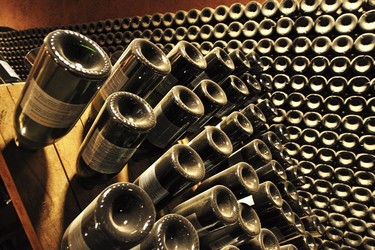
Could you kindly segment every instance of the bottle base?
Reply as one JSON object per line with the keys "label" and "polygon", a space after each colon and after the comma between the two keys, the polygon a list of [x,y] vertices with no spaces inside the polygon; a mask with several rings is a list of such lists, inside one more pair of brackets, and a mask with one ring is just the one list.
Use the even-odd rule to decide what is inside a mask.
{"label": "bottle base", "polygon": [[33,152],[37,151],[42,148],[47,146],[51,144],[47,143],[43,143],[34,141],[24,137],[20,133],[16,131],[14,137],[14,141],[16,146],[21,149],[25,151]]}

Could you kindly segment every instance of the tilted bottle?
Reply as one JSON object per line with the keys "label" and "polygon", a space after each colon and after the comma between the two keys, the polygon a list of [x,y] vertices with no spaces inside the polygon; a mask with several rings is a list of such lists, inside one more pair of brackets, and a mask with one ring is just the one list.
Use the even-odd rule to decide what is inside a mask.
{"label": "tilted bottle", "polygon": [[171,70],[171,66],[167,57],[161,49],[151,42],[145,39],[134,39],[123,53],[114,66],[110,76],[92,102],[90,117],[92,120],[96,116],[107,97],[112,93],[118,91],[125,91],[133,93],[143,98],[146,98],[164,78]]}
{"label": "tilted bottle", "polygon": [[209,79],[219,83],[224,79],[230,75],[235,68],[234,64],[232,60],[226,52],[222,48],[215,47],[210,53],[205,56],[205,59],[207,63],[207,66],[205,70],[192,81],[188,85],[189,88],[194,89],[198,85],[201,80],[205,79]]}
{"label": "tilted bottle", "polygon": [[43,147],[52,143],[68,133],[76,122],[109,74],[111,69],[110,59],[100,47],[94,42],[88,38],[75,32],[66,30],[56,30],[47,35],[41,48],[16,105],[14,119],[15,139],[18,145],[33,150]]}
{"label": "tilted bottle", "polygon": [[113,177],[120,172],[146,137],[149,131],[156,125],[156,121],[154,113],[152,109],[145,100],[134,94],[127,92],[115,92],[108,97],[80,147],[76,164],[78,181],[84,186],[89,187],[92,185],[103,183]]}
{"label": "tilted bottle", "polygon": [[181,41],[176,44],[176,46],[166,55],[171,64],[171,71],[156,87],[146,99],[152,107],[155,107],[160,100],[164,97],[173,86],[177,85],[183,85],[185,86],[191,82],[194,78],[205,70],[207,65],[205,60],[203,56],[199,50],[191,44],[185,41]]}
{"label": "tilted bottle", "polygon": [[187,145],[192,148],[198,153],[203,160],[206,172],[206,177],[207,177],[217,172],[219,163],[226,161],[232,152],[233,148],[229,138],[225,133],[218,128],[213,126],[206,126],[203,131],[194,137]]}
{"label": "tilted bottle", "polygon": [[195,184],[203,179],[205,175],[205,170],[203,162],[201,158],[196,151],[186,145],[176,144],[169,149],[137,178],[134,182],[148,193],[154,204],[157,211],[163,208]]}
{"label": "tilted bottle", "polygon": [[150,131],[146,139],[137,152],[137,155],[147,152],[163,149],[177,140],[185,131],[187,127],[197,121],[204,113],[204,107],[198,96],[192,91],[184,86],[176,85],[163,98],[154,109],[157,122],[156,126]]}
{"label": "tilted bottle", "polygon": [[129,249],[137,245],[143,241],[152,229],[156,215],[154,207],[150,198],[142,189],[135,185],[130,183],[116,183],[109,186],[100,193],[72,222],[65,232],[61,242],[61,249],[117,249],[124,248]]}
{"label": "tilted bottle", "polygon": [[172,209],[172,213],[176,213],[184,216],[193,224],[198,233],[199,237],[205,235],[211,231],[224,227],[237,221],[239,210],[237,200],[234,194],[227,188],[225,186],[217,185],[179,204],[179,205]]}
{"label": "tilted bottle", "polygon": [[195,191],[196,193],[200,193],[211,188],[216,185],[221,185],[225,186],[231,190],[238,200],[253,194],[258,191],[259,187],[259,180],[255,171],[250,165],[244,162],[240,162],[206,179],[199,185]]}
{"label": "tilted bottle", "polygon": [[156,221],[151,231],[144,241],[141,244],[131,249],[136,250],[163,249],[169,250],[176,249],[191,249],[189,250],[199,249],[200,244],[197,232],[192,224],[189,220],[182,216],[177,214],[167,214]]}
{"label": "tilted bottle", "polygon": [[280,249],[280,245],[278,240],[274,234],[268,229],[264,228],[262,228],[259,234],[251,240],[239,246],[240,249],[243,250],[250,249],[259,250],[276,249]]}
{"label": "tilted bottle", "polygon": [[254,209],[247,205],[240,202],[239,207],[239,213],[238,220],[234,223],[225,227],[210,233],[200,238],[202,247],[206,247],[212,249],[218,249],[228,244],[239,246],[245,242],[250,240],[255,237],[260,233],[261,228],[261,224],[258,216]]}

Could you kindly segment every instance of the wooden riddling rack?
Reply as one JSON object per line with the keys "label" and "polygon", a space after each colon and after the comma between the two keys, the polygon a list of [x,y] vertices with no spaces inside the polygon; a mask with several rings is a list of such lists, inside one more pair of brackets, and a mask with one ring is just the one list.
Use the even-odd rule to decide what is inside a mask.
{"label": "wooden riddling rack", "polygon": [[[90,190],[86,190],[80,187],[75,178],[75,165],[79,147],[82,141],[85,121],[87,117],[85,113],[70,132],[70,133],[54,144],[34,152],[23,151],[16,146],[14,142],[13,116],[15,105],[24,85],[24,83],[0,85],[0,145],[1,149],[0,156],[0,174],[3,179],[21,223],[30,242],[32,249],[59,249],[59,245],[64,232],[67,227],[71,222],[107,185],[102,185]],[[124,181],[132,181],[134,175],[126,166],[121,173],[111,182]]]}

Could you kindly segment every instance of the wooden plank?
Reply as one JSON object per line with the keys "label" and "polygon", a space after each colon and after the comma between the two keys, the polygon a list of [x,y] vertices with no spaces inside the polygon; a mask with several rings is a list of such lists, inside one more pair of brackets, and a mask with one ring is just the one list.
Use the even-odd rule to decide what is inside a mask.
{"label": "wooden plank", "polygon": [[[43,249],[58,249],[62,235],[66,227],[80,211],[79,207],[75,200],[67,179],[59,157],[53,145],[44,148],[32,153],[23,151],[16,147],[13,140],[13,115],[14,103],[22,89],[22,85],[6,85],[12,99],[13,107],[8,102],[4,107],[1,103],[1,114],[6,116],[7,124],[0,124],[1,134],[4,140],[2,151],[6,165],[16,187],[18,193],[26,210],[37,236]],[[3,90],[0,91],[3,100]],[[8,184],[7,188],[11,188]]]}

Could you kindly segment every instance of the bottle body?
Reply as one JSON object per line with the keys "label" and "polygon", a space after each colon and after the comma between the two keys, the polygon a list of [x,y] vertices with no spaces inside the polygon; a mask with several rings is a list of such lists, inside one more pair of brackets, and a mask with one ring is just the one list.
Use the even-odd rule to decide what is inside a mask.
{"label": "bottle body", "polygon": [[148,132],[155,126],[156,122],[155,116],[151,107],[145,100],[129,92],[115,92],[109,96],[90,129],[83,142],[80,148],[77,160],[77,173],[78,181],[87,187],[104,182],[120,172],[146,137]]}
{"label": "bottle body", "polygon": [[[75,32],[63,30],[56,30],[46,37],[37,57],[36,61],[30,73],[16,106],[14,118],[14,124],[16,135],[15,141],[22,147],[33,150],[51,144],[56,140],[68,133],[83,112],[102,84],[109,74],[111,68],[109,58],[101,48],[93,41]],[[66,57],[58,56],[63,52]],[[79,63],[82,67],[75,67]]]}

